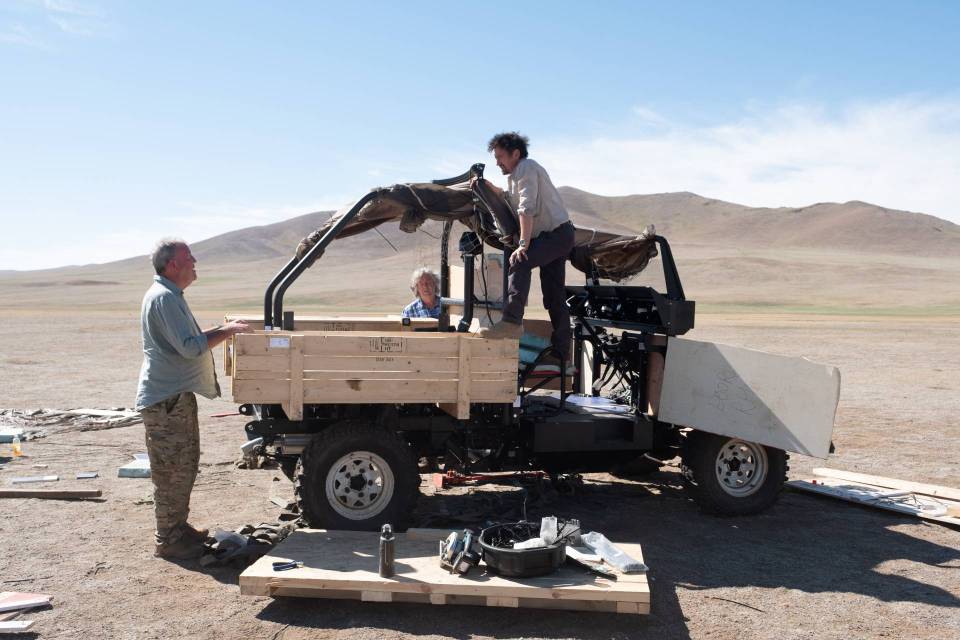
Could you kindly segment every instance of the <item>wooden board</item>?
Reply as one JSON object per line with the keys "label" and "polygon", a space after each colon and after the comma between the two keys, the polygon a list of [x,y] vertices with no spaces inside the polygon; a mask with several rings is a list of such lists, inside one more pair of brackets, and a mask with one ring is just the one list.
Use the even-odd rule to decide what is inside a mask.
{"label": "wooden board", "polygon": [[301,419],[303,404],[436,403],[459,419],[469,418],[471,402],[512,403],[516,396],[517,340],[484,340],[471,334],[451,333],[349,332],[273,332],[242,333],[234,337],[235,349],[231,365],[233,398],[236,403],[281,404],[291,419]]}
{"label": "wooden board", "polygon": [[8,622],[0,622],[0,634],[11,634],[24,633],[30,631],[36,621],[10,621]]}
{"label": "wooden board", "polygon": [[54,490],[32,489],[0,489],[0,498],[34,498],[64,500],[95,498],[101,497],[102,493],[100,489],[90,490]]}
{"label": "wooden board", "polygon": [[907,490],[915,493],[944,498],[960,502],[960,489],[949,487],[870,475],[840,470],[825,468],[813,468],[814,475],[829,478],[852,481],[857,483],[893,489]]}
{"label": "wooden board", "polygon": [[54,596],[38,593],[16,592],[0,592],[0,611],[9,611],[30,609],[49,605]]}
{"label": "wooden board", "polygon": [[[641,614],[650,613],[650,595],[646,574],[621,575],[616,581],[597,576],[576,566],[565,565],[552,575],[525,579],[505,578],[485,571],[482,565],[465,576],[453,575],[438,565],[438,544],[449,532],[442,530],[417,530],[416,535],[397,534],[395,546],[396,576],[382,579],[378,574],[378,533],[369,533],[304,529],[293,533],[272,551],[242,573],[239,581],[242,595],[351,599],[372,602],[415,602],[439,605],[456,604],[518,608],[563,609]],[[295,560],[305,563],[303,567],[281,572],[272,571],[272,561]],[[640,544],[616,544],[639,561],[643,561]]]}
{"label": "wooden board", "polygon": [[[399,315],[373,316],[294,316],[294,327],[296,331],[415,331],[436,328],[438,323],[436,318],[409,318],[409,325],[403,325],[403,318]],[[264,330],[263,316],[240,315],[230,314],[225,316],[225,322],[240,320],[245,321],[253,330]]]}
{"label": "wooden board", "polygon": [[662,421],[821,458],[828,456],[840,390],[840,374],[837,368],[812,362],[803,358],[787,357],[720,344],[670,337],[668,341],[658,418]]}
{"label": "wooden board", "polygon": [[847,480],[828,478],[816,478],[808,480],[792,480],[784,484],[788,487],[803,491],[827,496],[863,505],[910,515],[927,520],[960,526],[960,502],[901,490],[858,483]]}
{"label": "wooden board", "polygon": [[[295,317],[294,326],[295,331],[328,331],[333,332],[356,331],[398,331],[403,332],[433,330],[439,325],[436,318],[408,318],[409,323],[405,325],[402,317],[398,315],[378,316],[313,316]],[[264,331],[264,324],[262,316],[229,314],[225,316],[225,322],[240,320],[245,321],[254,331]],[[223,343],[224,371],[226,376],[233,376],[233,355],[235,351],[235,342],[232,337]]]}

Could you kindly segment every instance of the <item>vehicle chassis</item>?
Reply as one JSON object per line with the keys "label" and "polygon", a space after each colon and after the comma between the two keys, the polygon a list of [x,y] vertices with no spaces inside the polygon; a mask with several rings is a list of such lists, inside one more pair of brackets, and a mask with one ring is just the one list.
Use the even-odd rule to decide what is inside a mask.
{"label": "vehicle chassis", "polygon": [[[552,474],[571,472],[605,472],[642,458],[649,467],[682,454],[685,476],[704,510],[727,514],[748,514],[764,509],[774,501],[784,479],[787,455],[780,450],[658,421],[656,412],[668,337],[682,335],[694,327],[695,302],[686,299],[668,240],[656,235],[666,291],[664,295],[650,287],[605,285],[594,272],[583,285],[566,287],[573,326],[573,356],[579,368],[572,377],[562,369],[553,376],[534,377],[552,348],[545,349],[532,364],[518,369],[514,402],[475,402],[459,414],[433,402],[305,403],[298,419],[290,419],[281,404],[243,403],[240,412],[253,418],[245,427],[249,440],[259,439],[257,453],[274,458],[294,484],[302,511],[312,526],[353,529],[376,529],[386,521],[402,528],[408,521],[419,486],[418,464],[441,461],[444,469],[463,473],[542,470]],[[292,312],[283,310],[284,292],[374,195],[363,197],[300,259],[292,258],[267,286],[264,305],[264,330],[278,336],[293,332],[297,323]],[[461,298],[451,298],[448,248],[452,222],[445,222],[441,239],[440,292],[444,313],[432,331],[468,333],[475,309],[497,305],[476,296],[471,276],[466,276]],[[469,231],[461,239],[460,248],[466,274],[474,273],[474,260],[483,247]],[[603,403],[599,411],[582,406],[616,388],[615,402]],[[434,183],[452,185],[482,174],[482,165],[476,165],[464,175]],[[463,315],[456,327],[450,325],[448,306],[462,305]],[[541,389],[552,382],[560,392],[546,395]]]}

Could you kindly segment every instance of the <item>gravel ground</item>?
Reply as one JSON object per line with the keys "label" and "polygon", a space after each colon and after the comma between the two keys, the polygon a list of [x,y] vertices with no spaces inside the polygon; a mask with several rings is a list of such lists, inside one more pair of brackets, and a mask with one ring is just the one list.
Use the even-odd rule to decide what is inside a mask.
{"label": "gravel ground", "polygon": [[[772,509],[758,516],[734,519],[703,516],[683,492],[676,469],[670,466],[642,480],[591,474],[573,494],[549,495],[531,505],[530,518],[553,513],[575,518],[613,539],[641,543],[650,572],[653,612],[647,616],[240,597],[236,570],[166,562],[152,557],[150,480],[117,479],[115,469],[144,450],[142,425],[103,431],[57,433],[24,444],[25,459],[0,458],[0,486],[7,486],[11,477],[38,474],[32,464],[48,464],[43,473],[60,474],[60,487],[102,487],[102,501],[1,500],[0,536],[8,551],[0,557],[0,590],[38,591],[54,595],[54,608],[30,614],[41,638],[460,638],[960,638],[960,532],[947,527],[805,494],[786,492]],[[960,472],[951,457],[960,432],[955,416],[960,408],[960,322],[934,319],[863,319],[702,315],[692,337],[807,357],[841,367],[843,388],[835,435],[838,451],[829,466],[960,487]],[[54,315],[0,314],[0,407],[113,407],[131,404],[139,360],[136,316],[92,313],[67,319]],[[268,498],[291,494],[290,484],[277,470],[237,470],[233,464],[242,438],[242,417],[209,417],[235,408],[228,400],[201,401],[202,457],[191,520],[224,530],[275,519],[278,509]],[[436,494],[425,485],[416,517],[426,519],[467,509],[491,497],[467,488]],[[791,477],[801,477],[824,462],[794,456]],[[500,509],[519,506],[520,493],[506,485],[500,493]],[[76,472],[98,470],[101,478],[83,482],[71,480]]]}

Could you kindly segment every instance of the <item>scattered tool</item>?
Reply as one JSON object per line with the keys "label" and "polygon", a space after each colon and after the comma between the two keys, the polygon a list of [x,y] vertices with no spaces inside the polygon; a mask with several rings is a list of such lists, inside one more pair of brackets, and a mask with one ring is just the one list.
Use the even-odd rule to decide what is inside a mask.
{"label": "scattered tool", "polygon": [[439,556],[440,566],[446,569],[451,573],[457,573],[461,575],[466,575],[472,567],[477,566],[482,558],[482,552],[477,541],[476,533],[470,529],[465,528],[463,532],[452,532],[446,540],[440,542],[440,551]]}
{"label": "scattered tool", "polygon": [[87,479],[94,479],[98,477],[98,472],[81,472],[76,474],[76,479],[80,480]]}
{"label": "scattered tool", "polygon": [[575,564],[587,569],[589,571],[603,577],[613,580],[617,580],[617,575],[616,573],[600,564],[595,563],[580,559],[574,556],[569,554],[570,547],[567,547],[568,554],[566,557],[567,563]]}
{"label": "scattered tool", "polygon": [[288,561],[284,562],[273,562],[272,565],[274,571],[283,571],[290,570],[303,567],[303,562],[299,561]]}
{"label": "scattered tool", "polygon": [[454,470],[450,470],[445,473],[434,473],[432,476],[432,482],[437,489],[444,489],[453,486],[463,485],[471,482],[500,481],[504,481],[515,478],[536,480],[544,477],[545,473],[541,471],[510,473],[512,474],[463,474]]}

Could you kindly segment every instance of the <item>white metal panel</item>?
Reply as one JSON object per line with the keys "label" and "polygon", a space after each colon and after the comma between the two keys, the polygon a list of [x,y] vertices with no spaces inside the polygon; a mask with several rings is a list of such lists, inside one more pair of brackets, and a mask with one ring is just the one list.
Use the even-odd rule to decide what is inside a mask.
{"label": "white metal panel", "polygon": [[663,421],[717,434],[731,436],[777,448],[823,458],[828,455],[840,389],[840,373],[836,367],[815,363],[803,358],[787,357],[731,346],[671,337],[668,343],[658,418]]}

